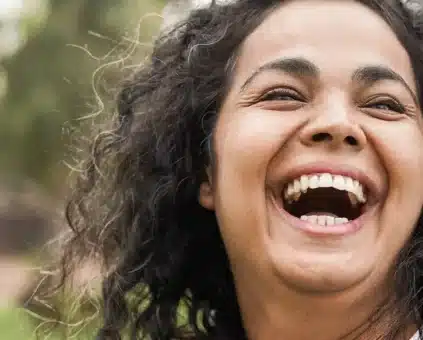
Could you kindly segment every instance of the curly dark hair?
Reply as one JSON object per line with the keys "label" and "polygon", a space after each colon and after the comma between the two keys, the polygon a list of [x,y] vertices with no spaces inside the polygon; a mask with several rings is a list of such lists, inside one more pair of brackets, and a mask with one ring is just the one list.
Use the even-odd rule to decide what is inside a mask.
{"label": "curly dark hair", "polygon": [[[129,330],[131,339],[246,339],[238,305],[230,267],[214,213],[203,208],[198,202],[199,184],[206,179],[206,167],[213,164],[213,131],[216,119],[231,80],[231,74],[236,66],[237,54],[243,42],[281,2],[280,0],[239,0],[224,4],[213,3],[208,7],[192,11],[186,19],[157,38],[148,61],[124,83],[117,100],[117,114],[113,119],[111,128],[96,135],[89,147],[90,157],[85,161],[67,208],[67,218],[74,235],[67,243],[62,263],[63,279],[71,271],[70,263],[96,253],[109,270],[102,284],[103,324],[97,335],[97,340],[120,339],[124,329]],[[418,325],[423,324],[423,218],[420,219],[411,240],[403,250],[397,264],[395,277],[397,293],[395,319],[384,339],[393,338],[410,318]],[[420,29],[420,15],[407,1],[391,0],[359,0],[365,5],[370,7],[388,23],[410,55],[417,82],[419,98],[423,99],[423,48]],[[178,314],[181,309],[186,311],[186,322],[182,322]]]}

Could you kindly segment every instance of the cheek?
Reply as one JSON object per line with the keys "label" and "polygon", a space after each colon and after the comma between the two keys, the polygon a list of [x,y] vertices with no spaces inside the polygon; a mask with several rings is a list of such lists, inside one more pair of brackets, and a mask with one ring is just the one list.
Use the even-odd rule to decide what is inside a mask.
{"label": "cheek", "polygon": [[295,128],[296,122],[289,118],[284,118],[280,112],[255,109],[251,109],[240,110],[235,114],[225,113],[219,118],[215,133],[215,145],[218,162],[217,172],[218,176],[222,175],[253,176],[263,179],[266,173],[268,164],[292,133]]}
{"label": "cheek", "polygon": [[421,203],[423,199],[423,140],[421,131],[415,127],[393,130],[390,132],[391,138],[387,137],[381,141],[382,147],[383,157],[386,161],[387,171],[390,177],[389,180],[391,186],[391,190],[400,192],[405,195],[404,200],[407,196],[410,201],[410,194],[417,195],[416,199]]}
{"label": "cheek", "polygon": [[270,162],[280,149],[294,128],[291,121],[289,126],[279,112],[248,109],[250,110],[240,110],[235,114],[223,113],[219,119],[215,131],[215,148],[217,160],[214,175],[215,212],[218,219],[222,234],[231,252],[238,247],[245,249],[249,244],[257,246],[257,238],[264,233],[259,232],[260,228],[266,225],[265,182],[267,169]]}
{"label": "cheek", "polygon": [[376,150],[383,166],[387,174],[391,190],[408,188],[412,191],[416,190],[421,192],[423,188],[423,184],[421,172],[423,169],[423,136],[421,128],[414,122],[410,120],[395,122],[382,122],[376,123],[373,121],[365,125],[367,137]]}
{"label": "cheek", "polygon": [[419,216],[423,205],[423,139],[421,130],[416,124],[408,121],[409,122],[393,122],[392,127],[381,124],[379,128],[375,127],[370,135],[372,142],[375,146],[387,174],[388,186],[388,190],[386,202],[384,207],[385,213],[382,215],[384,219],[381,224],[390,227],[386,234],[390,239],[389,243],[395,243],[395,247],[402,246],[405,241],[412,232]]}

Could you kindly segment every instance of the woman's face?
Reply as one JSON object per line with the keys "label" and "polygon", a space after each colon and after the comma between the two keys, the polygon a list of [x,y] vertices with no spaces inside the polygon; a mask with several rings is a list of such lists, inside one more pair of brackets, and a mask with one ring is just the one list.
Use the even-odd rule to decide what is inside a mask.
{"label": "woman's face", "polygon": [[210,172],[210,181],[200,187],[200,201],[203,206],[215,211],[234,274],[238,290],[253,292],[258,289],[271,289],[282,285],[301,291],[317,293],[340,292],[359,285],[364,288],[382,285],[397,255],[412,233],[423,203],[423,151],[422,120],[413,72],[408,54],[385,21],[365,6],[353,1],[298,0],[287,2],[268,17],[243,44],[231,82],[231,87],[220,113],[214,134],[215,166]]}

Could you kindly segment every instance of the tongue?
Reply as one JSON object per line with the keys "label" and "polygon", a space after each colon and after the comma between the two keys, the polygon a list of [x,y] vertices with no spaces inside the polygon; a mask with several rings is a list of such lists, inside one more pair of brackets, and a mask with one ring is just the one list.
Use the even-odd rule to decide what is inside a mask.
{"label": "tongue", "polygon": [[305,216],[328,216],[337,218],[340,217],[332,213],[327,212],[323,212],[321,211],[319,212],[310,212],[306,214],[302,215]]}

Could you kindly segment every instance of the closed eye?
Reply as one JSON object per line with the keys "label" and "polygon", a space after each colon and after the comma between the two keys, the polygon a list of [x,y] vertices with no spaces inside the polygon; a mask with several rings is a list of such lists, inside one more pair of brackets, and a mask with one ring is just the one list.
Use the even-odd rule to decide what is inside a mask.
{"label": "closed eye", "polygon": [[363,108],[367,108],[385,111],[387,112],[398,113],[402,114],[406,112],[406,109],[404,105],[393,99],[388,98],[386,99],[377,100],[367,103],[369,104],[364,105]]}
{"label": "closed eye", "polygon": [[305,102],[304,98],[295,91],[290,89],[276,89],[270,91],[266,93],[260,97],[259,101],[296,101]]}

